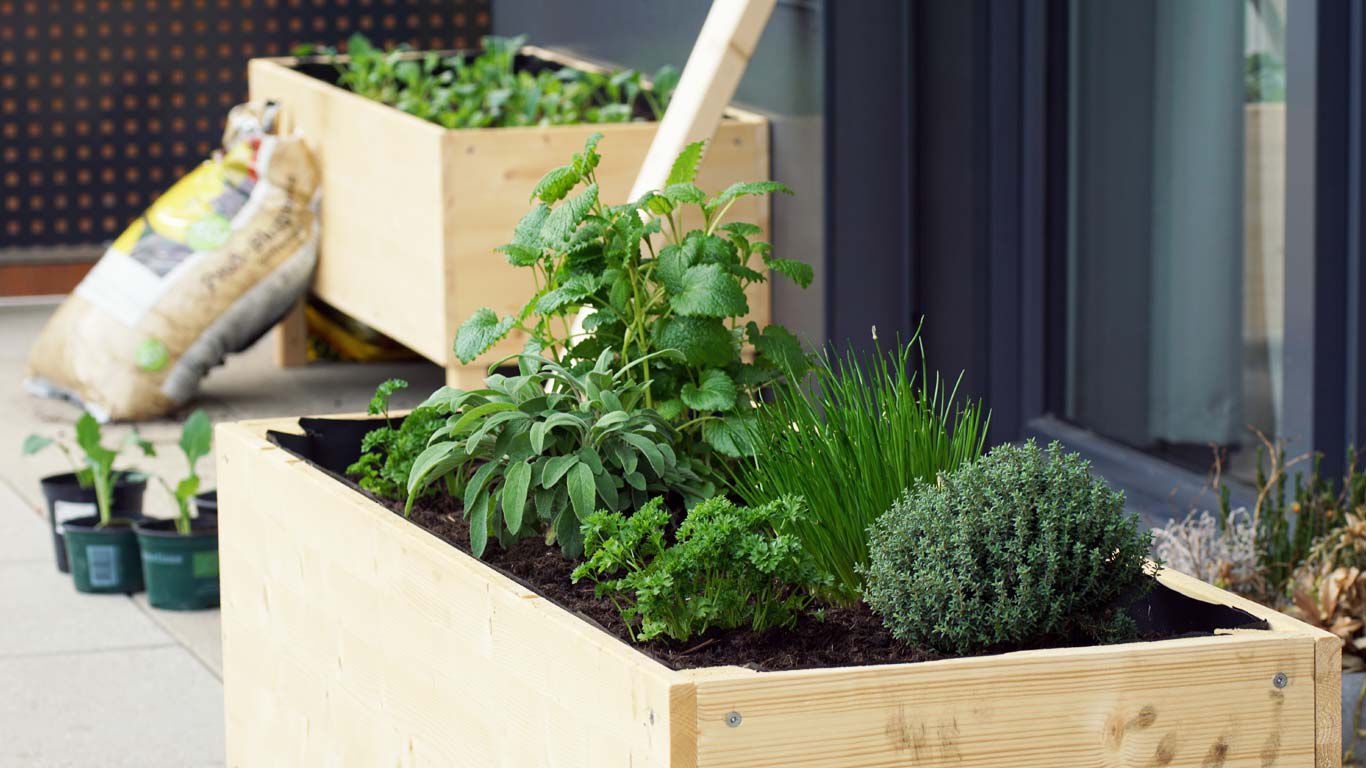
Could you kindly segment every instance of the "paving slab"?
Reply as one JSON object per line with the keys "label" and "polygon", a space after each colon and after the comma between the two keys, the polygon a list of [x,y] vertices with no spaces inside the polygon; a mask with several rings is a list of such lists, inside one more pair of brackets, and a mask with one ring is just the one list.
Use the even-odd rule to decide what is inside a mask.
{"label": "paving slab", "polygon": [[[72,404],[33,397],[22,389],[28,350],[57,304],[0,305],[0,411],[7,415],[0,423],[0,766],[182,768],[223,765],[220,612],[168,612],[149,607],[144,594],[135,598],[76,594],[68,576],[55,571],[38,481],[42,476],[71,470],[63,455],[54,450],[26,459],[19,454],[22,438],[31,433],[70,438],[79,412]],[[391,377],[405,378],[412,386],[394,397],[395,408],[414,405],[444,382],[443,369],[425,362],[370,364],[317,364],[291,369],[277,368],[269,340],[231,358],[207,377],[195,402],[175,418],[141,422],[134,426],[158,448],[157,458],[137,458],[136,467],[177,480],[186,468],[177,446],[181,418],[193,407],[203,407],[214,422],[364,410],[377,383]],[[146,491],[144,513],[161,518],[176,514],[171,495],[154,482]],[[199,467],[205,488],[214,485],[213,460],[207,458]],[[120,424],[105,428],[117,439],[131,426]]]}
{"label": "paving slab", "polygon": [[210,768],[224,765],[223,711],[220,682],[200,663],[177,646],[129,650],[0,658],[0,765],[12,768]]}

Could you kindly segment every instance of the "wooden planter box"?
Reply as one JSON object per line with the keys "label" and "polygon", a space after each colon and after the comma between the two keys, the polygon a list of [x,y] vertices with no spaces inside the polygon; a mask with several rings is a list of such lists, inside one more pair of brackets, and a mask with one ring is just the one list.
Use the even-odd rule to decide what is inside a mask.
{"label": "wooden planter box", "polygon": [[370,500],[265,439],[265,430],[299,431],[293,419],[222,425],[217,430],[224,656],[228,765],[474,766],[480,768],[843,768],[963,766],[982,768],[1145,766],[1325,768],[1340,765],[1340,647],[1335,637],[1175,572],[1161,576],[1167,586],[1198,599],[1240,608],[1268,621],[1272,629],[1135,644],[1033,651],[911,664],[769,673],[734,667],[673,671]]}
{"label": "wooden planter box", "polygon": [[[320,257],[312,292],[331,305],[398,340],[446,369],[452,386],[478,386],[488,364],[520,351],[525,340],[514,334],[470,367],[462,367],[451,351],[457,329],[478,307],[489,306],[501,315],[516,313],[535,289],[530,271],[511,267],[494,248],[509,241],[516,223],[530,208],[530,191],[545,172],[567,163],[593,132],[602,132],[603,164],[596,170],[603,200],[624,202],[658,126],[652,122],[595,125],[449,130],[303,73],[295,58],[253,59],[248,66],[252,100],[278,99],[285,129],[300,131],[317,155],[323,171],[323,209]],[[719,126],[699,175],[698,185],[712,193],[736,181],[769,179],[768,123],[764,117],[732,108]],[[735,204],[729,218],[769,227],[769,201],[764,198],[746,198]],[[281,362],[302,362],[299,312],[295,328],[284,328]],[[755,285],[748,296],[753,320],[768,322],[770,298],[766,285]],[[589,71],[597,66],[541,49],[525,48],[524,55]]]}

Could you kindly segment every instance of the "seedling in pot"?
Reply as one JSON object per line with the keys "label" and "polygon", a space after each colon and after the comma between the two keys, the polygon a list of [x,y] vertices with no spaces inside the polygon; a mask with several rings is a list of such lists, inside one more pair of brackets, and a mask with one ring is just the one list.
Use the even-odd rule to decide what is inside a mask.
{"label": "seedling in pot", "polygon": [[178,509],[176,528],[181,535],[189,535],[191,531],[191,509],[194,497],[199,492],[200,482],[196,467],[198,460],[209,454],[212,446],[212,425],[206,413],[200,408],[192,413],[183,426],[179,445],[186,458],[188,469],[188,475],[180,480],[173,489],[163,478],[158,477],[158,481],[175,499]]}
{"label": "seedling in pot", "polygon": [[[144,456],[151,457],[156,455],[154,446],[140,436],[136,429],[131,430],[115,448],[107,448],[102,443],[102,432],[100,424],[91,414],[85,413],[76,421],[76,445],[83,454],[84,468],[77,466],[76,473],[83,486],[94,486],[100,527],[108,526],[113,518],[112,502],[113,498],[113,488],[117,475],[113,466],[120,453],[129,446],[135,446],[141,450]],[[24,442],[23,449],[25,455],[31,455],[51,445],[56,445],[75,464],[74,458],[75,454],[69,447],[56,440],[31,434]]]}

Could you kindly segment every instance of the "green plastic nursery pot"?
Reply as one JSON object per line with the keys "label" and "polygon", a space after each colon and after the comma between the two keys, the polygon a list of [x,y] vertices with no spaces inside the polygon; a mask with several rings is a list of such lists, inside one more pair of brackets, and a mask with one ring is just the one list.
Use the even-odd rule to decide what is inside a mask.
{"label": "green plastic nursery pot", "polygon": [[[50,527],[52,534],[57,566],[60,572],[70,572],[70,567],[62,530],[63,523],[76,518],[98,514],[94,487],[81,488],[75,473],[64,473],[41,478],[40,485],[46,501]],[[135,518],[140,516],[147,480],[146,476],[139,473],[118,473],[113,490],[113,508],[122,516]]]}
{"label": "green plastic nursery pot", "polygon": [[133,521],[115,517],[108,526],[100,527],[98,515],[70,519],[63,524],[66,550],[75,587],[79,592],[131,594],[143,590],[143,576],[137,536],[133,529]]}
{"label": "green plastic nursery pot", "polygon": [[142,520],[134,527],[141,550],[142,572],[146,585],[148,600],[153,607],[171,610],[195,610],[212,608],[219,605],[218,539],[216,521],[194,519],[190,535],[177,533],[174,520]]}

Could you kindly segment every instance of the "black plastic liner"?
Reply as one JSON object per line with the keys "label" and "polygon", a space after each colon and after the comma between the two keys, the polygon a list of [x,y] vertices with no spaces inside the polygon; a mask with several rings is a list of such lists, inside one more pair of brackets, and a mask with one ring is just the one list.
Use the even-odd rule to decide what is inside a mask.
{"label": "black plastic liner", "polygon": [[[1271,629],[1267,622],[1237,608],[1206,602],[1181,594],[1158,582],[1148,594],[1131,605],[1130,612],[1143,635],[1170,638],[1212,635],[1218,630],[1239,629]],[[377,417],[369,419],[300,418],[299,424],[304,434],[293,434],[270,431],[266,435],[269,441],[349,485],[356,485],[344,475],[346,468],[360,458],[362,440],[369,431],[386,425],[386,419]],[[397,426],[399,418],[392,421]]]}

